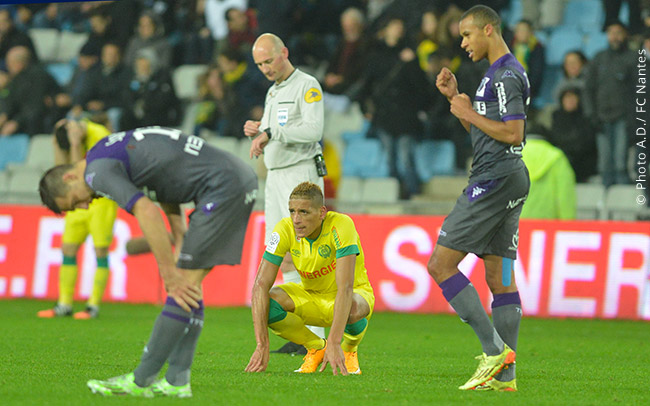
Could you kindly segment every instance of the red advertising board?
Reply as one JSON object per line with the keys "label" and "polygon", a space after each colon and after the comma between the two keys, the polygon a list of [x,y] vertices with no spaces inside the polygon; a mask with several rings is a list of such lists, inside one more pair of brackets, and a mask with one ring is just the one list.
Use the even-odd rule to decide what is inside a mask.
{"label": "red advertising board", "polygon": [[[518,258],[515,264],[515,276],[522,300],[524,315],[544,317],[564,317],[650,319],[650,223],[559,221],[528,221],[522,220],[520,224]],[[376,311],[427,312],[453,312],[425,268],[434,246],[443,218],[434,216],[386,216],[352,215],[360,235],[366,258],[366,265],[376,296]],[[63,218],[55,216],[43,208],[30,206],[0,206],[0,298],[30,297],[55,300],[58,293],[58,271],[62,258],[60,249]],[[152,254],[133,256],[126,255],[126,243],[130,238],[141,234],[136,219],[121,210],[115,225],[115,238],[110,249],[111,273],[104,300],[134,302],[159,302],[164,296]],[[216,267],[204,281],[205,303],[214,306],[248,305],[250,298],[250,291],[263,250],[264,218],[261,213],[254,213],[249,223],[241,265]],[[78,258],[80,269],[76,292],[77,299],[82,300],[91,292],[95,262],[92,244],[85,244]],[[471,279],[488,310],[491,298],[485,282],[482,261],[474,255],[468,255],[459,268]]]}

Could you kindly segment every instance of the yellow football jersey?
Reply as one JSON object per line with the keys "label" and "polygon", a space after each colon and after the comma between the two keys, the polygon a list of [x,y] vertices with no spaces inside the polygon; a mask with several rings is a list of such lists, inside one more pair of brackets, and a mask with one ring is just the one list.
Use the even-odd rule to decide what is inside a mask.
{"label": "yellow football jersey", "polygon": [[[117,212],[117,203],[108,199],[102,197],[92,201],[87,209],[77,209],[67,212],[65,216],[65,223],[64,232],[62,238],[64,243],[82,244],[89,233],[93,236],[95,246],[100,247],[105,247],[111,244],[113,233],[113,227]],[[94,145],[106,136],[110,135],[110,131],[102,125],[86,120],[87,128],[84,146],[86,152],[91,149]]]}
{"label": "yellow football jersey", "polygon": [[365,266],[364,254],[357,231],[351,218],[344,214],[330,211],[323,222],[321,232],[317,239],[313,240],[307,238],[297,239],[291,218],[284,218],[275,227],[265,251],[263,258],[277,265],[281,264],[283,258],[287,252],[291,252],[292,259],[301,277],[303,287],[308,290],[324,293],[336,292],[337,288],[335,276],[336,268],[336,259],[348,255],[357,255],[355,265],[354,288],[363,287],[372,291]]}
{"label": "yellow football jersey", "polygon": [[104,126],[93,122],[88,120],[85,120],[87,127],[85,142],[84,144],[86,152],[90,150],[93,146],[103,138],[111,134],[111,132]]}

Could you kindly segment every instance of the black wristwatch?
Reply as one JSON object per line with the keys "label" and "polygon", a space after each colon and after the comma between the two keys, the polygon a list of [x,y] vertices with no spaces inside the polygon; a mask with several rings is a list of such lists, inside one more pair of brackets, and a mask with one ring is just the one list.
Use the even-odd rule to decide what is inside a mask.
{"label": "black wristwatch", "polygon": [[269,141],[272,137],[271,130],[270,128],[266,128],[264,131],[267,135],[269,139]]}

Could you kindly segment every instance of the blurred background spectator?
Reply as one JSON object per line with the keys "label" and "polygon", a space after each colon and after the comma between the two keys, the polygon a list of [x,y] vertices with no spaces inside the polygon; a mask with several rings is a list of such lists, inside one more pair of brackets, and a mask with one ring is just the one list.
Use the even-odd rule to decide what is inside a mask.
{"label": "blurred background spectator", "polygon": [[106,43],[101,49],[100,69],[90,71],[82,93],[79,98],[80,103],[85,111],[95,113],[104,112],[108,115],[113,132],[123,129],[120,122],[124,110],[131,108],[129,92],[129,85],[132,75],[131,69],[122,63],[121,50],[118,44],[112,43]]}
{"label": "blurred background spectator", "polygon": [[6,87],[7,93],[0,114],[0,135],[5,136],[17,133],[25,133],[31,135],[42,133],[50,129],[54,121],[50,114],[48,107],[52,105],[54,97],[59,91],[59,86],[49,73],[34,61],[32,52],[26,46],[14,46],[6,54],[6,64],[9,76],[9,81]]}
{"label": "blurred background spectator", "polygon": [[[333,102],[339,105],[338,110],[343,111],[348,107],[350,100],[357,97],[358,89],[358,83],[363,74],[367,59],[368,45],[364,37],[365,19],[361,11],[356,8],[348,8],[341,15],[340,20],[342,35],[334,51],[327,64],[327,69],[322,84],[325,94],[325,103],[327,108],[332,108]],[[341,95],[341,98],[333,98],[329,95]]]}
{"label": "blurred background spectator", "polygon": [[5,61],[8,51],[15,46],[23,46],[28,48],[31,53],[32,57],[35,62],[38,60],[31,38],[25,33],[16,28],[11,15],[9,9],[0,9],[0,68],[4,68],[6,66]]}
{"label": "blurred background spectator", "polygon": [[226,11],[226,18],[228,26],[227,42],[227,46],[232,49],[236,49],[243,54],[248,54],[251,50],[254,42],[258,35],[257,28],[257,20],[255,14],[252,9],[242,10],[233,7]]}
{"label": "blurred background spectator", "polygon": [[176,96],[171,77],[166,67],[160,62],[160,58],[154,48],[143,48],[136,52],[135,62],[132,66],[133,75],[129,87],[129,103],[133,108],[124,111],[121,124],[122,128],[132,128],[156,125],[172,127],[180,123],[180,102]]}
{"label": "blurred background spectator", "polygon": [[554,94],[555,99],[559,100],[561,92],[569,88],[573,88],[579,90],[581,93],[585,88],[585,83],[586,69],[588,61],[585,55],[580,50],[574,50],[566,53],[563,61],[562,70],[563,76],[555,87]]}
{"label": "blurred background spectator", "polygon": [[636,82],[637,68],[637,53],[628,48],[627,39],[627,27],[619,21],[612,21],[607,28],[608,48],[598,53],[590,64],[586,77],[585,98],[587,113],[593,123],[597,126],[598,160],[599,172],[606,187],[615,184],[625,184],[630,182],[627,172],[628,148],[630,138],[628,132],[634,109],[634,86]]}
{"label": "blurred background spectator", "polygon": [[226,13],[229,9],[236,8],[240,10],[245,11],[247,7],[247,0],[205,0],[205,12],[206,24],[209,29],[213,39],[215,48],[214,50],[216,55],[223,48],[225,47],[227,42],[228,28]]}
{"label": "blurred background spectator", "polygon": [[545,51],[543,46],[534,34],[531,22],[526,20],[520,20],[515,27],[513,40],[510,46],[511,51],[526,71],[530,83],[531,97],[536,97],[540,90],[544,73],[545,65]]}
{"label": "blurred background spectator", "polygon": [[124,64],[128,66],[133,66],[135,62],[137,53],[141,50],[146,49],[151,49],[155,54],[157,58],[157,66],[166,69],[171,68],[172,54],[172,49],[171,45],[164,36],[164,28],[157,15],[149,11],[145,11],[139,18],[135,34],[128,43],[124,53]]}
{"label": "blurred background spectator", "polygon": [[427,81],[413,50],[407,47],[403,20],[393,17],[378,34],[376,42],[372,45],[364,75],[365,83],[362,93],[364,111],[371,123],[369,135],[379,138],[388,154],[390,173],[400,180],[402,197],[407,198],[419,192],[420,182],[415,171],[413,153],[416,143],[423,138],[424,126],[418,114],[431,106],[435,89],[431,83]]}
{"label": "blurred background spectator", "polygon": [[555,146],[562,150],[567,157],[574,171],[577,182],[587,182],[589,178],[597,173],[596,168],[598,156],[595,137],[596,130],[589,118],[584,115],[581,100],[581,89],[577,88],[567,87],[561,93],[559,97],[559,108],[552,113],[552,128],[546,139]]}
{"label": "blurred background spectator", "polygon": [[260,120],[262,116],[266,92],[268,88],[268,83],[264,77],[259,71],[239,50],[226,48],[217,56],[217,61],[221,74],[224,95],[222,115],[217,130],[219,134],[232,137],[244,137],[242,130],[246,119]]}

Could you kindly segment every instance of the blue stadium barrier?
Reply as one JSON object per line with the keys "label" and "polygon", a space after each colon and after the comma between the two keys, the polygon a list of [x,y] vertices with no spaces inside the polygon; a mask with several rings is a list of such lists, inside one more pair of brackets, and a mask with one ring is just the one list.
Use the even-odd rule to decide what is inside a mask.
{"label": "blue stadium barrier", "polygon": [[584,31],[588,31],[601,28],[604,22],[605,14],[601,0],[572,0],[566,4],[563,16],[563,26],[574,26]]}
{"label": "blue stadium barrier", "polygon": [[74,73],[74,66],[69,63],[51,63],[46,65],[46,69],[54,78],[60,86],[67,86],[70,82]]}
{"label": "blue stadium barrier", "polygon": [[584,38],[585,42],[582,50],[586,57],[590,60],[599,52],[603,50],[608,48],[609,44],[608,45],[607,34],[598,29],[599,30],[590,31],[586,33]]}
{"label": "blue stadium barrier", "polygon": [[30,138],[27,134],[16,134],[6,137],[0,137],[0,171],[5,169],[8,163],[23,163],[26,159],[27,156]]}
{"label": "blue stadium barrier", "polygon": [[343,140],[347,143],[351,142],[353,140],[358,139],[365,138],[368,131],[370,127],[370,122],[364,118],[361,129],[354,131],[346,131],[342,132],[341,136]]}
{"label": "blue stadium barrier", "polygon": [[432,176],[449,175],[453,175],[455,170],[455,147],[452,141],[446,140],[426,140],[421,142],[415,147],[414,154],[416,172],[422,182],[427,182]]}
{"label": "blue stadium barrier", "polygon": [[522,18],[522,4],[521,0],[511,0],[509,6],[501,12],[501,17],[506,26],[512,29]]}
{"label": "blue stadium barrier", "polygon": [[546,46],[546,64],[558,66],[562,65],[565,54],[569,51],[577,49],[582,49],[583,45],[583,34],[577,27],[559,26],[551,32],[548,44]]}
{"label": "blue stadium barrier", "polygon": [[541,87],[539,92],[532,102],[534,108],[541,109],[550,104],[559,102],[555,98],[554,92],[563,75],[562,68],[557,66],[549,66],[547,65],[545,69]]}
{"label": "blue stadium barrier", "polygon": [[359,138],[351,140],[346,146],[343,159],[343,176],[355,176],[365,178],[389,177],[389,169],[387,155],[380,140],[375,138]]}

